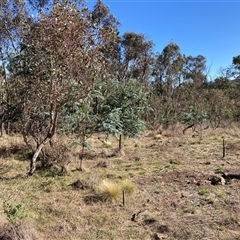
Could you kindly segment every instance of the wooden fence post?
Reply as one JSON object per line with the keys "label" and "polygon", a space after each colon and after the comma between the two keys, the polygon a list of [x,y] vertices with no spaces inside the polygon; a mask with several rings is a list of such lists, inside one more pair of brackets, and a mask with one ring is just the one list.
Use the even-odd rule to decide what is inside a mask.
{"label": "wooden fence post", "polygon": [[222,146],[223,154],[223,159],[226,155],[226,149],[225,140],[223,136],[223,148]]}

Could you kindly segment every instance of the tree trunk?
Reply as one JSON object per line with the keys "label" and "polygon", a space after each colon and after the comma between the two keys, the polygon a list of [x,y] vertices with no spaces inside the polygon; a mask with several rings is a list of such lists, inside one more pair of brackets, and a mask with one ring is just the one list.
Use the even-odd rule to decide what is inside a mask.
{"label": "tree trunk", "polygon": [[6,134],[5,125],[4,127],[4,122],[1,122],[1,135],[3,138]]}
{"label": "tree trunk", "polygon": [[6,135],[6,132],[4,119],[5,111],[4,106],[3,108],[0,114],[1,114],[1,121],[0,119],[1,125],[1,135],[2,137]]}
{"label": "tree trunk", "polygon": [[119,151],[123,150],[122,149],[122,135],[120,133],[119,140]]}
{"label": "tree trunk", "polygon": [[98,97],[95,97],[95,103],[94,110],[94,114],[97,115],[99,110],[98,111],[99,105]]}
{"label": "tree trunk", "polygon": [[194,127],[195,124],[193,122],[193,124],[186,126],[183,130],[183,134],[185,134],[186,130],[188,130],[190,128]]}
{"label": "tree trunk", "polygon": [[7,125],[6,132],[8,136],[10,132],[10,122],[7,122]]}
{"label": "tree trunk", "polygon": [[37,158],[45,144],[49,142],[53,137],[55,133],[56,129],[57,117],[56,103],[51,103],[51,117],[49,129],[47,134],[44,140],[38,145],[30,162],[30,168],[28,173],[29,175],[33,175],[33,174],[36,169],[36,162]]}
{"label": "tree trunk", "polygon": [[82,171],[83,171],[83,158],[84,150],[84,146],[82,146],[82,149],[80,157],[80,166],[79,170]]}
{"label": "tree trunk", "polygon": [[36,162],[37,158],[45,144],[50,140],[50,138],[46,138],[37,148],[30,162],[30,168],[28,174],[29,175],[33,175],[34,171],[35,173],[36,167]]}

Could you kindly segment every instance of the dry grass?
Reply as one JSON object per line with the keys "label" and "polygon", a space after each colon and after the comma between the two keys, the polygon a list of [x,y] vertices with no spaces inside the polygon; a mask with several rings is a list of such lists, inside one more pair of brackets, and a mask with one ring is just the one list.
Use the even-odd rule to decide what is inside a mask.
{"label": "dry grass", "polygon": [[124,192],[128,194],[133,194],[135,190],[136,187],[134,185],[129,179],[126,179],[120,182],[120,186],[121,190],[122,190],[126,191]]}
{"label": "dry grass", "polygon": [[[240,186],[240,154],[239,141],[240,129],[235,127],[230,129],[207,130],[203,132],[203,138],[193,137],[191,131],[182,136],[180,128],[174,133],[169,130],[161,133],[163,137],[155,138],[156,132],[147,132],[140,140],[124,139],[124,145],[125,157],[115,153],[119,143],[112,137],[112,148],[108,148],[107,154],[98,154],[86,151],[84,155],[83,164],[86,171],[78,171],[79,164],[78,155],[81,149],[72,149],[73,153],[68,156],[68,174],[62,176],[55,166],[49,170],[38,169],[33,177],[26,177],[29,163],[24,157],[26,153],[21,138],[9,137],[1,139],[0,144],[0,221],[2,229],[10,229],[10,224],[6,225],[7,219],[2,203],[21,202],[23,207],[23,216],[28,216],[26,220],[24,217],[21,221],[30,223],[29,235],[34,230],[36,239],[48,239],[52,240],[81,239],[85,240],[100,239],[106,240],[111,239],[117,240],[128,239],[158,239],[185,240],[204,239],[235,240],[240,239],[240,220],[239,216]],[[226,180],[226,185],[212,184],[210,176],[221,176],[223,171],[226,175],[232,173],[232,178]],[[97,152],[101,153],[104,148],[96,135],[89,140]],[[222,159],[222,139],[223,135],[226,142],[226,157]],[[121,195],[124,188],[127,200],[123,208]],[[134,213],[137,217],[131,220]],[[102,197],[106,200],[111,201],[102,201]]]}
{"label": "dry grass", "polygon": [[135,190],[135,187],[133,183],[128,179],[127,179],[120,181],[113,181],[108,179],[104,179],[97,188],[96,191],[96,197],[106,202],[106,201],[111,202],[118,200],[122,195],[124,190],[124,192],[129,195],[128,196],[132,194]]}
{"label": "dry grass", "polygon": [[97,192],[100,197],[105,201],[110,201],[117,200],[121,195],[121,190],[120,185],[112,181],[108,180],[103,180],[98,187]]}
{"label": "dry grass", "polygon": [[36,231],[31,225],[30,223],[24,222],[20,222],[16,224],[12,224],[8,223],[1,226],[0,231],[0,239],[3,240],[38,240],[42,239],[38,233]]}

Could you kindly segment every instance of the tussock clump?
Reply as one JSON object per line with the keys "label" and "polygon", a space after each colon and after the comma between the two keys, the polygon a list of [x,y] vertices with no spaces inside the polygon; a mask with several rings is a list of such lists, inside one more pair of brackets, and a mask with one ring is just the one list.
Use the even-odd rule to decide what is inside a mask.
{"label": "tussock clump", "polygon": [[120,185],[116,183],[109,180],[103,180],[99,186],[98,187],[97,191],[99,196],[101,196],[104,201],[111,201],[115,200],[121,196],[121,189]]}
{"label": "tussock clump", "polygon": [[135,191],[135,187],[134,185],[130,180],[126,179],[124,180],[123,180],[120,184],[121,189],[125,191],[126,193],[131,194]]}
{"label": "tussock clump", "polygon": [[110,180],[103,180],[97,189],[98,196],[102,198],[103,201],[111,201],[116,200],[122,195],[123,189],[127,194],[131,194],[135,191],[135,187],[132,182],[126,179],[127,180],[125,180],[118,182],[114,182]]}

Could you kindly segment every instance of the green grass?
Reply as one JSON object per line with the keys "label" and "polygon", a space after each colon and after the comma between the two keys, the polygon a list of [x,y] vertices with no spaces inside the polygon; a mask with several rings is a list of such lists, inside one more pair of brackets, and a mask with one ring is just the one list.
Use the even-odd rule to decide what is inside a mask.
{"label": "green grass", "polygon": [[199,191],[199,195],[206,196],[210,195],[211,191],[208,189],[203,189]]}

